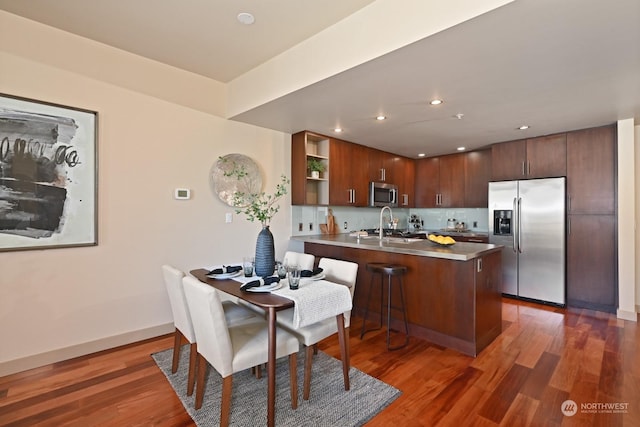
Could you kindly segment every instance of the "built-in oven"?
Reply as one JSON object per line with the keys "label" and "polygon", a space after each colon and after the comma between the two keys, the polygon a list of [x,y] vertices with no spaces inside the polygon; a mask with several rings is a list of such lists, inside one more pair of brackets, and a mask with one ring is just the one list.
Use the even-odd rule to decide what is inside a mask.
{"label": "built-in oven", "polygon": [[380,182],[371,182],[369,189],[369,206],[374,207],[381,207],[385,206],[394,207],[398,207],[398,187],[392,184]]}

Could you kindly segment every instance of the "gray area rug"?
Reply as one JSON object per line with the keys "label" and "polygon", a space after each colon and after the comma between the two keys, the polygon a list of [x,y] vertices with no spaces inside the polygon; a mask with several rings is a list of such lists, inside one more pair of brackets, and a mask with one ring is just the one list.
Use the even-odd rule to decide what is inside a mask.
{"label": "gray area rug", "polygon": [[[296,410],[291,409],[288,366],[288,358],[279,358],[276,368],[276,425],[296,427],[303,426],[329,426],[334,427],[361,426],[399,397],[401,392],[395,388],[352,367],[350,371],[350,390],[345,392],[342,374],[342,365],[340,361],[320,351],[314,356],[310,399],[306,402],[302,398],[302,391],[304,360],[304,350],[298,354],[298,406]],[[192,396],[186,396],[189,347],[185,345],[182,349],[179,368],[175,374],[171,374],[172,349],[152,354],[154,360],[165,375],[181,400],[185,408],[198,426],[218,426],[220,417],[221,386],[222,382],[220,375],[210,366],[206,387],[203,406],[198,411],[194,410],[195,390]],[[267,385],[266,370],[263,368],[263,375],[260,380],[251,375],[250,370],[234,374],[230,422],[232,426],[266,425]]]}

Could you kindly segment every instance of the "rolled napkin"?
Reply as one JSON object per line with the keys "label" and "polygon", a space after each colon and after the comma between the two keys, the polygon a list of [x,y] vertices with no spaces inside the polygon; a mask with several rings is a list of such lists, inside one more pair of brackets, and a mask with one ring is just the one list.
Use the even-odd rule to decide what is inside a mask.
{"label": "rolled napkin", "polygon": [[213,274],[220,274],[231,273],[239,271],[240,271],[244,268],[241,266],[224,266],[224,265],[220,268],[218,268],[214,269],[207,273],[208,275]]}
{"label": "rolled napkin", "polygon": [[280,282],[280,278],[276,276],[268,276],[270,277],[261,278],[246,283],[242,285],[241,284],[240,290],[244,291],[250,288],[263,286],[264,285],[270,285],[274,283]]}
{"label": "rolled napkin", "polygon": [[301,273],[301,277],[304,278],[312,277],[322,273],[323,269],[318,267],[313,270],[302,270]]}

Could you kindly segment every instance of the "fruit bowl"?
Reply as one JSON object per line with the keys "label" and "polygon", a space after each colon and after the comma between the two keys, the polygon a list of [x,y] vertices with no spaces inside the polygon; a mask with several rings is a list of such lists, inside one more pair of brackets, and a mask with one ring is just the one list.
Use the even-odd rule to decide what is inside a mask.
{"label": "fruit bowl", "polygon": [[450,236],[446,236],[436,235],[432,234],[428,235],[428,241],[429,241],[434,244],[441,246],[450,246],[455,244],[456,243],[454,239]]}

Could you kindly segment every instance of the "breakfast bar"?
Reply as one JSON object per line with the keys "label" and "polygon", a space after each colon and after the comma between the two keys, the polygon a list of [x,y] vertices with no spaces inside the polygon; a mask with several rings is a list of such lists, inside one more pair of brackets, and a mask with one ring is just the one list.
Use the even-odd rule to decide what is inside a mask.
{"label": "breakfast bar", "polygon": [[[373,301],[369,307],[369,312],[379,312],[380,290],[377,286],[371,287],[371,277],[366,268],[367,263],[379,262],[405,265],[408,269],[404,279],[404,287],[409,334],[475,357],[500,334],[502,321],[501,292],[502,287],[501,258],[502,246],[490,244],[459,242],[449,246],[439,245],[428,240],[397,237],[353,236],[346,234],[324,235],[296,236],[291,239],[304,242],[305,252],[321,257],[328,257],[356,262],[359,266],[353,305],[355,313],[362,317],[367,304],[366,295],[371,292]],[[392,326],[397,330],[400,326],[400,319],[392,318]]]}

